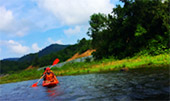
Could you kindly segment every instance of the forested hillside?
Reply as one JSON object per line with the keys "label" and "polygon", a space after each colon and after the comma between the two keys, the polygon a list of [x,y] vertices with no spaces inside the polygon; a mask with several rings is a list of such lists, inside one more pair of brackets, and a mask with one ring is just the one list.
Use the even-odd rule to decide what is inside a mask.
{"label": "forested hillside", "polygon": [[170,5],[169,7],[170,1],[168,0],[121,0],[124,4],[124,6],[117,5],[110,14],[106,15],[100,13],[92,15],[90,21],[89,20],[90,26],[90,27],[87,34],[92,38],[92,47],[97,50],[94,54],[94,55],[96,59],[100,59],[110,57],[121,59],[126,57],[130,57],[136,55],[141,55],[145,54],[154,55],[160,54],[166,52],[168,52],[170,48],[169,39],[170,41]]}
{"label": "forested hillside", "polygon": [[7,58],[5,59],[2,60],[13,61],[18,61],[19,58]]}
{"label": "forested hillside", "polygon": [[17,60],[21,62],[26,61],[32,61],[36,58],[39,58],[46,55],[50,54],[54,52],[57,52],[69,46],[70,45],[64,45],[54,44],[50,44],[52,45],[48,46],[45,48],[36,53],[34,53],[28,54],[18,59],[20,60]]}
{"label": "forested hillside", "polygon": [[54,59],[55,60],[57,58],[61,59],[60,60],[60,62],[66,61],[66,60],[70,58],[76,53],[82,53],[89,49],[91,49],[91,40],[87,40],[84,38],[80,40],[76,43],[76,44],[68,46],[68,47],[60,51],[51,53],[51,54],[46,55],[40,58],[38,58],[34,61],[33,65],[36,66],[40,66],[40,67],[48,65],[51,65]]}
{"label": "forested hillside", "polygon": [[57,45],[59,44],[54,45],[54,44],[49,46],[37,53],[29,54],[22,57],[18,59],[18,61],[5,60],[1,60],[1,67],[0,72],[3,73],[11,72],[25,69],[29,66],[31,65],[35,67],[40,67],[48,65],[51,65],[54,59],[59,58],[61,63],[62,62],[65,61],[71,57],[76,53],[82,53],[89,49],[91,49],[91,41],[84,38],[77,42],[77,44],[71,45]]}

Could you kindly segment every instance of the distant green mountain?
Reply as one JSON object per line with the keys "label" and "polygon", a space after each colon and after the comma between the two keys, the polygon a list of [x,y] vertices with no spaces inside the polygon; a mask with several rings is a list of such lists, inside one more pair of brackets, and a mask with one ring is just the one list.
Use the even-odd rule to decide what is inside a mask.
{"label": "distant green mountain", "polygon": [[36,53],[31,53],[24,56],[20,58],[9,58],[1,60],[0,61],[1,67],[0,71],[1,73],[5,73],[10,72],[17,71],[25,69],[29,66],[31,65],[35,65],[40,64],[36,62],[39,61],[40,58],[50,54],[53,53],[55,53],[59,51],[64,49],[70,45],[61,45],[57,44],[53,44],[49,46],[48,46],[40,51]]}
{"label": "distant green mountain", "polygon": [[86,40],[84,37],[83,39],[79,40],[77,44],[71,45],[67,47],[62,50],[55,52],[53,52],[47,55],[43,56],[39,58],[38,59],[38,55],[36,59],[34,59],[33,66],[37,66],[42,67],[42,66],[51,65],[53,61],[57,58],[59,58],[61,63],[62,62],[63,62],[70,58],[76,53],[82,53],[89,49],[91,49],[91,42],[90,40]]}
{"label": "distant green mountain", "polygon": [[54,52],[57,52],[69,46],[70,45],[61,45],[57,44],[53,44],[49,46],[38,52],[38,57],[41,57]]}
{"label": "distant green mountain", "polygon": [[48,46],[37,53],[34,53],[28,54],[20,58],[18,61],[22,62],[25,61],[31,61],[38,57],[39,58],[46,55],[50,54],[54,52],[54,53],[64,49],[65,48],[69,46],[70,45],[61,45],[57,44],[53,44],[49,46]]}
{"label": "distant green mountain", "polygon": [[39,53],[31,53],[29,54],[28,54],[18,59],[19,62],[28,61],[29,62],[33,60],[37,55]]}
{"label": "distant green mountain", "polygon": [[18,61],[19,58],[7,58],[5,59],[2,60],[11,61]]}
{"label": "distant green mountain", "polygon": [[0,63],[1,63],[1,67],[0,72],[3,73],[11,73],[17,71],[19,71],[25,69],[29,66],[31,65],[35,67],[41,67],[49,65],[51,65],[56,58],[58,58],[60,61],[61,62],[65,61],[71,57],[76,53],[81,53],[91,48],[91,41],[84,38],[80,40],[79,39],[78,43],[77,43],[73,45],[65,45],[53,44],[47,47],[36,53],[34,53],[28,54],[18,59],[18,61],[1,60]]}

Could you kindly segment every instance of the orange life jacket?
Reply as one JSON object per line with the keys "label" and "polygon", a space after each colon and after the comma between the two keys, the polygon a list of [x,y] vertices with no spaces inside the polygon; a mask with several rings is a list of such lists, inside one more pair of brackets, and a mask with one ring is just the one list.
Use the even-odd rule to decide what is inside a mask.
{"label": "orange life jacket", "polygon": [[51,81],[53,78],[54,80],[54,74],[52,72],[48,73],[46,71],[45,78],[46,80]]}

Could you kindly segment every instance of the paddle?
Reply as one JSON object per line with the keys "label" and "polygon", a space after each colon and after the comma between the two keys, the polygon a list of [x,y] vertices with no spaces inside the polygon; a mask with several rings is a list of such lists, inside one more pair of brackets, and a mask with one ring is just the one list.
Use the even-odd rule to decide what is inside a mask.
{"label": "paddle", "polygon": [[[32,87],[37,87],[37,85],[41,79],[46,75],[44,73],[42,77],[41,75],[41,77],[37,82],[32,85]],[[55,59],[52,65],[51,67],[50,65],[50,68],[55,65],[59,62],[59,61],[58,57],[57,59]]]}

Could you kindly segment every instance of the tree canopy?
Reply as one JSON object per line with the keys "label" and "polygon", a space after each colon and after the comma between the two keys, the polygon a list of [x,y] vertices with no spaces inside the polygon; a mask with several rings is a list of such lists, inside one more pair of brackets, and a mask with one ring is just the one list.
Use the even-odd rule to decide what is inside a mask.
{"label": "tree canopy", "polygon": [[169,1],[162,2],[162,0],[121,0],[124,4],[124,6],[117,5],[110,14],[106,15],[100,13],[92,15],[90,21],[89,20],[90,27],[87,33],[92,39],[92,47],[97,50],[94,54],[95,58],[98,59],[105,57],[113,56],[118,59],[123,58],[130,56],[134,56],[136,54],[149,54],[154,55],[162,53],[166,51],[170,48],[169,44],[170,26],[170,20],[169,9],[170,11]]}

